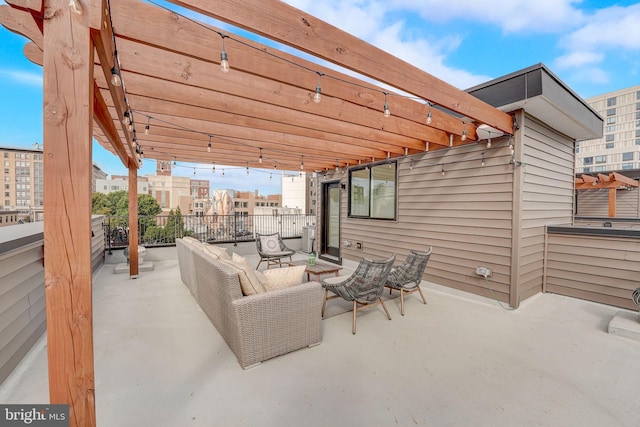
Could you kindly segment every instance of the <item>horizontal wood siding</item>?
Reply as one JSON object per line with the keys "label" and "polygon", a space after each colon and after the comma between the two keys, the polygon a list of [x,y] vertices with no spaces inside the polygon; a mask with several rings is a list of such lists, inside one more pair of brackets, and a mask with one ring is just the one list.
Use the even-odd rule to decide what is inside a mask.
{"label": "horizontal wood siding", "polygon": [[570,225],[573,217],[574,191],[574,145],[571,139],[547,127],[528,115],[524,122],[525,126],[523,142],[522,166],[518,168],[522,175],[522,216],[519,246],[519,277],[514,278],[518,285],[519,301],[523,300],[542,291],[544,270],[544,241],[546,225]]}
{"label": "horizontal wood siding", "polygon": [[640,286],[640,239],[636,238],[571,235],[548,233],[546,291],[550,292],[616,306],[628,309],[638,310],[631,298],[632,291]]}
{"label": "horizontal wood siding", "polygon": [[43,240],[0,254],[0,382],[3,382],[45,331],[44,287]]}
{"label": "horizontal wood siding", "polygon": [[[508,301],[510,281],[513,173],[507,138],[494,139],[493,148],[487,149],[485,143],[437,150],[413,156],[413,169],[409,168],[410,158],[398,160],[398,210],[397,221],[385,221],[347,218],[348,191],[342,191],[342,241],[363,242],[363,250],[342,246],[342,254],[345,259],[357,260],[363,257],[382,258],[396,252],[397,264],[402,263],[410,249],[423,250],[433,245],[433,252],[423,278],[429,281],[489,297],[495,296],[502,301]],[[480,265],[490,267],[494,272],[488,281],[474,273]],[[484,152],[485,166],[480,165]],[[346,174],[342,181],[349,186]],[[445,175],[440,174],[444,166]]]}
{"label": "horizontal wood siding", "polygon": [[[1,230],[0,241],[5,249],[0,255],[0,383],[3,382],[46,330],[43,244],[42,223],[36,223],[6,227]],[[104,261],[104,233],[103,228],[104,216],[93,216],[92,221],[92,260],[94,272]],[[24,244],[20,243],[20,239],[25,239],[30,243]]]}
{"label": "horizontal wood siding", "polygon": [[[577,192],[577,216],[588,217],[608,217],[609,190],[605,189],[596,189],[592,190],[582,190]],[[618,190],[616,193],[616,218],[638,218],[640,210],[640,188],[633,188],[630,190]]]}

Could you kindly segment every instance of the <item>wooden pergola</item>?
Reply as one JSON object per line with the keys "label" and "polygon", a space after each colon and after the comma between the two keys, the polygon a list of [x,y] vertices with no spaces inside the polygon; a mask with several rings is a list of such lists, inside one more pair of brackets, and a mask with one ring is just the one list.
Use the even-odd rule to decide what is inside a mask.
{"label": "wooden pergola", "polygon": [[608,175],[599,173],[596,177],[584,174],[579,178],[575,178],[575,189],[579,191],[589,190],[608,189],[608,217],[612,218],[616,216],[616,198],[618,189],[625,189],[631,187],[638,187],[638,181],[616,172],[613,172]]}
{"label": "wooden pergola", "polygon": [[[213,18],[357,73],[361,78],[318,64],[138,0],[7,0],[8,6],[0,6],[0,24],[30,39],[23,52],[30,60],[44,67],[45,285],[51,403],[70,404],[71,425],[95,425],[91,273],[91,141],[93,137],[120,158],[129,171],[130,234],[137,235],[137,171],[143,158],[286,170],[320,171],[477,142],[476,127],[483,125],[513,135],[513,117],[381,50],[278,0],[200,0],[170,1],[202,16]],[[131,277],[137,277],[137,241],[131,240]],[[231,66],[226,74],[220,66],[223,49]],[[313,102],[319,86],[322,102]],[[382,113],[388,106],[390,117]]]}

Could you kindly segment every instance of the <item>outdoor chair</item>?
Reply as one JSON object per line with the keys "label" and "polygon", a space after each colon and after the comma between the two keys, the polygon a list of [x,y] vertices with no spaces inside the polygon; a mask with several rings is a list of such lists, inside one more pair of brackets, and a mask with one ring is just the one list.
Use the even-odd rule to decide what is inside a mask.
{"label": "outdoor chair", "polygon": [[401,310],[401,315],[404,315],[404,298],[405,294],[410,294],[416,291],[419,292],[423,302],[426,306],[427,303],[419,285],[421,281],[428,261],[432,252],[432,247],[429,247],[428,251],[424,252],[410,250],[405,262],[400,266],[392,269],[386,280],[385,286],[389,288],[390,295],[394,289],[400,290]]}
{"label": "outdoor chair", "polygon": [[[356,314],[359,309],[377,304],[381,304],[389,320],[392,319],[381,297],[384,287],[385,281],[392,267],[395,260],[395,253],[391,257],[385,260],[375,261],[365,259],[361,260],[353,274],[349,276],[334,277],[321,280],[321,285],[325,290],[321,316],[325,317],[324,314],[327,300],[340,297],[348,301],[353,301],[353,309],[352,334],[356,334]],[[336,295],[328,296],[329,291]]]}
{"label": "outdoor chair", "polygon": [[267,234],[262,234],[256,233],[256,245],[260,260],[256,267],[256,271],[264,260],[267,262],[267,269],[269,269],[271,265],[278,265],[282,267],[281,259],[288,257],[291,261],[293,256],[296,252],[285,245],[279,233]]}

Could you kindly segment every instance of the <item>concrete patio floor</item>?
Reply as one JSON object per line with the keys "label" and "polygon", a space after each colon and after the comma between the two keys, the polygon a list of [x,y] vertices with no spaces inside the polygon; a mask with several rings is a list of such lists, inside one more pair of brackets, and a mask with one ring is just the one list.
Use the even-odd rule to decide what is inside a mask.
{"label": "concrete patio floor", "polygon": [[[640,342],[607,333],[607,325],[620,309],[551,294],[541,294],[523,303],[519,310],[506,310],[497,303],[423,281],[427,307],[414,294],[407,299],[405,317],[400,315],[399,298],[387,303],[393,319],[388,321],[380,305],[358,313],[358,335],[352,335],[350,312],[323,320],[323,343],[264,362],[258,367],[245,371],[180,280],[174,248],[150,249],[145,258],[154,260],[155,268],[132,281],[127,275],[113,274],[114,264],[105,264],[94,276],[94,337],[97,422],[99,426],[402,426],[419,425],[444,426],[639,426],[640,407],[637,403],[640,386]],[[48,403],[46,340],[44,336],[9,378],[0,387],[0,403]],[[113,262],[122,254],[107,255],[107,262]]]}

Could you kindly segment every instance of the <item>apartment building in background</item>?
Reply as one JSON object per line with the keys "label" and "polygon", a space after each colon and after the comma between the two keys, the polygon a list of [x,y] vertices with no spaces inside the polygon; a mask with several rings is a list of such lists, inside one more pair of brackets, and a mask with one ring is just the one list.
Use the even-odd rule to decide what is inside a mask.
{"label": "apartment building in background", "polygon": [[589,174],[616,171],[622,172],[636,169],[640,169],[640,85],[604,94],[585,100],[604,120],[603,138],[582,141],[576,142],[576,174],[584,173]]}
{"label": "apartment building in background", "polygon": [[[282,207],[282,197],[280,194],[263,196],[259,194],[258,189],[253,192],[243,191],[236,191],[233,199],[235,210],[235,215],[245,216],[250,215],[254,215],[254,210],[256,207],[276,209]],[[265,212],[264,208],[261,212]]]}
{"label": "apartment building in background", "polygon": [[[106,194],[117,191],[128,191],[129,185],[128,176],[113,175],[108,179],[96,179],[96,182],[94,192],[98,192]],[[149,183],[147,177],[137,177],[137,194],[149,194]]]}
{"label": "apartment building in background", "polygon": [[316,181],[312,175],[304,172],[300,173],[290,172],[292,173],[283,173],[281,180],[282,198],[282,206],[287,208],[298,209],[303,213],[312,215],[316,213],[317,188],[315,187]]}

